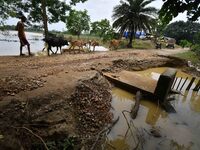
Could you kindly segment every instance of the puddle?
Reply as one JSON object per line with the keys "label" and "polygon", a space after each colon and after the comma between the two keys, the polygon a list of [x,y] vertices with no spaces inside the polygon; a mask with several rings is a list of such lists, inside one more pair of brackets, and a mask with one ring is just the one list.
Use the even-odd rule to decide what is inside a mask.
{"label": "puddle", "polygon": [[[121,113],[125,110],[130,111],[131,107],[134,103],[135,95],[132,94],[118,88],[113,88],[112,93],[113,98],[112,100],[112,104],[114,116],[116,118],[120,116],[118,123],[114,126],[108,136],[108,140],[107,149],[111,149],[124,150],[133,149],[137,147],[137,149],[146,149],[150,150],[159,149],[165,150],[174,149],[200,150],[200,92],[195,92],[192,90],[186,91],[186,88],[190,81],[187,81],[181,90],[181,94],[177,95],[173,95],[174,101],[171,101],[171,103],[174,107],[177,113],[168,113],[161,109],[157,103],[142,99],[138,113],[138,114],[135,120],[131,119],[128,112]],[[154,68],[143,71],[138,72],[145,76],[158,80],[160,73],[164,72],[165,68]],[[177,84],[182,85],[186,77],[190,79],[193,77],[180,71],[178,71],[177,76],[177,81],[174,87],[174,90],[177,86],[180,91],[180,86]],[[154,137],[150,134],[151,127],[155,127],[159,130],[162,137],[158,138]],[[195,87],[196,82],[194,82],[191,89]],[[182,76],[183,80],[179,83]]]}

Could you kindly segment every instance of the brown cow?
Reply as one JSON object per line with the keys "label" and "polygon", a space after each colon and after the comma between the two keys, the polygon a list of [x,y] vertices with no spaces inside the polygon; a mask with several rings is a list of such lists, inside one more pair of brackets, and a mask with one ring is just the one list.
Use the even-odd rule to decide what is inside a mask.
{"label": "brown cow", "polygon": [[86,43],[81,40],[74,40],[76,41],[71,41],[70,44],[71,46],[69,48],[70,51],[72,49],[73,51],[75,47],[79,47],[79,51],[82,51],[80,50],[84,51],[83,46],[86,46]]}
{"label": "brown cow", "polygon": [[89,46],[89,50],[91,45],[92,47],[93,45],[93,51],[95,51],[95,47],[98,46],[99,46],[99,42],[98,42],[94,40],[91,41],[91,40],[88,42]]}
{"label": "brown cow", "polygon": [[113,48],[114,49],[118,49],[118,48],[120,44],[121,40],[118,40],[114,39],[110,41],[109,49],[113,50],[111,49]]}

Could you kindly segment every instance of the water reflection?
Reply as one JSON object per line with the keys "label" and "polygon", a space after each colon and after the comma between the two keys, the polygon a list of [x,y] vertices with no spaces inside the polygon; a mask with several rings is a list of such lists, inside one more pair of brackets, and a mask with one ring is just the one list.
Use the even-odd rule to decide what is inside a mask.
{"label": "water reflection", "polygon": [[[109,140],[114,141],[117,139],[121,139],[125,143],[129,145],[129,149],[133,149],[135,146],[133,139],[129,131],[128,135],[127,132],[129,129],[127,122],[132,122],[135,127],[139,129],[142,129],[148,132],[144,132],[145,144],[143,145],[143,149],[181,149],[196,150],[200,149],[200,93],[192,90],[198,82],[194,82],[191,89],[188,92],[186,89],[188,82],[181,91],[182,94],[177,94],[172,96],[173,101],[170,102],[174,107],[177,113],[173,114],[169,114],[162,110],[157,103],[142,99],[137,118],[134,120],[131,119],[128,113],[126,113],[127,121],[121,112],[125,110],[130,111],[131,107],[134,103],[135,95],[132,94],[118,88],[113,88],[112,92],[113,94],[112,107],[114,108],[113,113],[116,118],[120,116],[119,122],[114,126],[112,130],[108,136]],[[160,77],[158,76],[167,68],[155,68],[139,72],[143,75],[150,77],[156,80]],[[161,131],[162,137],[158,138],[152,137],[148,133],[151,127],[159,127]],[[181,77],[185,79],[187,77],[192,78],[191,76],[180,71],[177,72],[178,81]],[[113,144],[117,150],[118,145]],[[176,88],[178,83],[175,83],[175,90]]]}
{"label": "water reflection", "polygon": [[116,139],[112,141],[109,142],[106,147],[106,150],[114,150],[112,149],[119,150],[129,150],[129,146],[126,142],[125,140],[121,139],[117,138],[119,139]]}
{"label": "water reflection", "polygon": [[[142,109],[145,109],[146,113],[146,115],[145,122],[150,125],[155,125],[157,121],[159,118],[160,117],[164,118],[167,117],[167,113],[159,107],[156,103],[143,99],[141,101],[141,105]],[[113,88],[112,93],[113,91],[113,103],[112,103],[117,110],[122,110],[120,111],[127,110],[127,108],[130,108],[129,111],[131,108],[131,105],[133,105],[135,100],[135,95],[134,95],[130,93],[125,91],[118,88]]]}

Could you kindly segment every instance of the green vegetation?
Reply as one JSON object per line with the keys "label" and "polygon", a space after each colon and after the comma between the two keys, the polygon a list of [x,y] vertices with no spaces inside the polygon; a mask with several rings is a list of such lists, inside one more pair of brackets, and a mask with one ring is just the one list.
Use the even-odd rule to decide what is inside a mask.
{"label": "green vegetation", "polygon": [[[175,38],[176,39],[176,43],[180,45],[180,46],[184,48],[185,47],[191,48],[191,49],[197,56],[194,55],[194,61],[197,58],[195,57],[200,57],[200,24],[196,22],[187,21],[187,22],[180,21],[169,24],[163,31],[163,34],[166,36]],[[193,55],[189,54],[189,56],[193,56]]]}
{"label": "green vegetation", "polygon": [[179,45],[183,48],[188,47],[188,48],[192,46],[192,43],[186,40],[180,40],[180,41]]}
{"label": "green vegetation", "polygon": [[[133,48],[136,49],[155,49],[155,47],[154,43],[153,43],[149,40],[145,40],[135,39],[133,42]],[[123,39],[120,43],[119,49],[127,49],[127,45],[129,42],[129,41],[124,39],[124,41]],[[108,42],[106,47],[110,46],[109,45],[109,44]]]}
{"label": "green vegetation", "polygon": [[120,33],[123,34],[125,30],[130,32],[129,38],[129,42],[127,46],[127,47],[132,48],[132,41],[137,30],[142,30],[140,29],[152,31],[151,30],[153,23],[154,25],[155,19],[154,15],[155,15],[157,11],[156,8],[147,6],[155,0],[127,0],[123,1],[120,1],[120,4],[114,7],[113,14],[113,16],[112,16],[114,20],[113,27],[117,29],[119,29]]}
{"label": "green vegetation", "polygon": [[91,29],[90,34],[92,35],[96,35],[103,39],[104,42],[108,40],[110,40],[114,38],[115,33],[113,29],[110,24],[109,20],[105,19],[100,20],[102,21],[96,21],[92,23],[91,24]]}
{"label": "green vegetation", "polygon": [[92,23],[91,24],[91,29],[90,34],[94,34],[99,36],[101,39],[105,34],[106,36],[106,32],[108,32],[111,28],[109,20],[105,19],[100,20],[102,21],[96,21]]}
{"label": "green vegetation", "polygon": [[83,31],[89,31],[90,27],[89,28],[90,17],[88,15],[86,10],[82,11],[71,10],[68,16],[67,17],[66,22],[66,26],[70,34],[71,33],[73,35],[77,35],[79,37]]}
{"label": "green vegetation", "polygon": [[41,24],[42,23],[45,33],[45,36],[48,36],[48,23],[55,23],[60,21],[65,22],[66,20],[66,13],[70,11],[72,6],[79,2],[85,2],[86,0],[69,0],[67,5],[66,1],[54,0],[40,0],[42,1],[34,0],[0,0],[0,24],[3,24],[3,21],[9,18],[10,17],[19,17],[19,15],[21,15],[25,13],[28,14],[28,20],[33,23],[37,23]]}
{"label": "green vegetation", "polygon": [[[26,31],[31,32],[38,32],[42,33],[43,32],[42,27],[38,26],[34,26],[36,25],[26,28]],[[0,26],[0,30],[2,31],[9,30],[16,30],[15,27],[16,29],[16,25],[2,25],[4,26]]]}
{"label": "green vegetation", "polygon": [[182,58],[186,60],[188,60],[192,62],[194,64],[200,63],[200,58],[197,54],[196,56],[196,53],[192,51],[188,51],[188,52],[181,53],[174,55],[181,58]]}
{"label": "green vegetation", "polygon": [[133,48],[138,49],[155,49],[155,45],[149,40],[134,40],[133,43]]}
{"label": "green vegetation", "polygon": [[[189,0],[184,1],[180,0],[162,0],[165,2],[164,3],[160,11],[159,12],[159,17],[162,22],[162,24],[168,24],[174,17],[178,16],[179,13],[187,12],[187,16],[190,21],[196,21],[200,15],[200,1],[196,0],[191,1]],[[189,44],[185,42],[187,41],[180,41],[182,40],[186,40],[195,45],[193,47],[192,50],[196,53],[190,52],[188,52],[188,57],[193,57],[194,60],[198,59],[200,45],[199,47],[199,40],[198,40],[200,36],[199,26],[200,26],[199,24],[191,22],[185,22],[187,23],[181,22],[175,24],[178,26],[172,26],[170,33],[173,34],[175,31],[175,33],[177,37],[170,35],[173,37],[179,42],[177,43],[181,42],[181,45],[184,46]]]}
{"label": "green vegetation", "polygon": [[200,44],[196,44],[192,46],[191,50],[198,55],[199,59],[200,57]]}
{"label": "green vegetation", "polygon": [[[200,24],[188,21],[188,22],[179,21],[166,26],[169,21],[174,17],[178,15],[178,13],[186,11],[188,16],[191,20],[196,20],[200,14],[198,13],[200,9],[199,1],[163,0],[164,4],[159,12],[160,18],[158,19],[156,15],[157,11],[154,7],[150,7],[149,4],[155,0],[122,0],[119,4],[114,7],[112,16],[114,20],[113,27],[110,24],[109,20],[105,19],[98,21],[96,21],[90,24],[90,16],[88,16],[87,11],[77,11],[72,9],[72,6],[80,2],[84,2],[88,0],[71,0],[67,1],[55,0],[43,0],[39,1],[35,0],[27,1],[29,0],[0,0],[0,22],[2,22],[9,17],[17,17],[25,13],[28,15],[29,25],[32,23],[37,23],[37,26],[33,26],[26,31],[34,31],[38,32],[45,31],[45,36],[48,36],[48,23],[55,23],[61,21],[66,23],[68,31],[64,33],[54,31],[53,33],[60,35],[65,36],[69,39],[78,39],[72,35],[76,35],[85,41],[93,39],[99,41],[101,45],[108,47],[110,39],[120,39],[125,30],[129,32],[128,40],[122,40],[120,47],[121,48],[150,49],[155,48],[155,45],[149,41],[134,39],[135,33],[138,30],[148,31],[155,35],[155,39],[156,39],[163,34],[166,36],[172,37],[176,39],[177,43],[184,47],[191,47],[193,52],[199,55],[200,43]],[[5,26],[0,28],[1,30],[8,29],[14,29],[14,26]],[[80,35],[85,31],[89,34],[84,35]],[[151,32],[156,28],[156,34]],[[163,48],[165,47],[165,43],[161,43]],[[114,31],[119,31],[119,33],[115,33]]]}
{"label": "green vegetation", "polygon": [[174,17],[178,16],[179,13],[187,12],[187,17],[192,21],[196,21],[200,15],[200,1],[198,0],[163,0],[164,2],[164,3],[160,11],[159,12],[159,17],[162,21],[163,23],[168,24]]}
{"label": "green vegetation", "polygon": [[167,26],[164,30],[163,33],[165,36],[175,38],[177,43],[179,44],[181,40],[186,40],[191,43],[194,43],[194,39],[198,36],[196,34],[200,32],[200,24],[198,23],[188,21],[186,22],[182,21],[179,21],[172,23]]}
{"label": "green vegetation", "polygon": [[[57,139],[47,140],[46,145],[47,146],[49,150],[72,150],[74,149],[76,140],[73,138],[59,138]],[[42,143],[40,143],[36,141],[37,142],[32,143],[31,145],[31,149],[39,150],[43,150],[44,148],[44,144]]]}

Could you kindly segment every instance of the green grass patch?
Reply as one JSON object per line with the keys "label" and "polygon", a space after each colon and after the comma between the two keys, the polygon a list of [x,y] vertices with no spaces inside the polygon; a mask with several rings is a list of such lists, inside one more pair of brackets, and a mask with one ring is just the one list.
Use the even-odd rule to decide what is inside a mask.
{"label": "green grass patch", "polygon": [[[144,40],[138,39],[134,39],[132,45],[134,50],[135,49],[147,49],[145,50],[151,49],[155,49],[155,44],[150,40]],[[110,43],[110,40],[106,41],[103,42],[101,38],[97,36],[88,34],[82,34],[81,36],[80,34],[79,40],[82,40],[86,42],[86,41],[93,40],[97,41],[101,44],[100,45],[105,47],[108,48]],[[129,39],[123,39],[120,44],[118,48],[119,49],[127,49],[127,44],[128,46]],[[78,37],[70,34],[63,34],[63,36],[69,40],[78,40]],[[166,43],[162,43],[162,49],[166,48]],[[177,44],[176,46],[175,44],[175,48],[178,48]]]}
{"label": "green grass patch", "polygon": [[175,56],[183,59],[188,60],[195,64],[200,63],[200,58],[195,52],[189,51],[188,52],[180,53],[175,55]]}
{"label": "green grass patch", "polygon": [[133,41],[133,48],[136,49],[154,49],[155,47],[155,45],[149,40],[141,40],[137,39]]}

